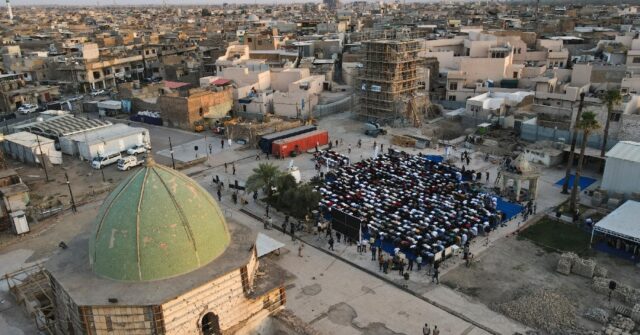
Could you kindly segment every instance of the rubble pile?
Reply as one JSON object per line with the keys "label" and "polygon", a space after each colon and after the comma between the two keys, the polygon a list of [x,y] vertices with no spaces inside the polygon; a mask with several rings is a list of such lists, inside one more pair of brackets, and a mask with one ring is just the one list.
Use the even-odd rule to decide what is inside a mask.
{"label": "rubble pile", "polygon": [[592,284],[592,286],[593,290],[599,293],[604,294],[608,294],[609,292],[609,285],[610,279],[603,277],[593,277]]}
{"label": "rubble pile", "polygon": [[635,304],[631,312],[631,319],[638,323],[640,323],[640,304]]}
{"label": "rubble pile", "polygon": [[639,333],[633,331],[635,327],[635,322],[629,318],[625,317],[621,315],[617,314],[611,321],[611,323],[604,328],[604,334],[609,335],[635,335]]}
{"label": "rubble pile", "polygon": [[588,278],[592,278],[594,276],[594,272],[596,265],[595,261],[586,259],[576,258],[571,269],[571,272],[578,275]]}
{"label": "rubble pile", "polygon": [[574,253],[568,252],[570,253],[564,253],[561,255],[557,266],[556,271],[565,275],[569,275],[571,273],[571,269],[575,260],[575,259],[579,257]]}
{"label": "rubble pile", "polygon": [[608,274],[608,269],[598,266],[595,261],[587,259],[583,259],[574,253],[569,252],[567,253],[563,253],[560,257],[557,266],[556,271],[563,274],[568,275],[571,273],[579,275],[587,278],[591,278],[595,276],[604,277]]}
{"label": "rubble pile", "polygon": [[609,320],[609,313],[605,310],[601,308],[593,307],[595,308],[590,308],[585,312],[584,317],[597,322],[598,322],[602,324],[606,324]]}
{"label": "rubble pile", "polygon": [[568,298],[558,293],[540,289],[531,293],[526,294],[517,299],[497,305],[497,309],[506,315],[531,327],[553,333],[561,330],[564,331],[575,328],[576,322],[576,308],[573,306]]}

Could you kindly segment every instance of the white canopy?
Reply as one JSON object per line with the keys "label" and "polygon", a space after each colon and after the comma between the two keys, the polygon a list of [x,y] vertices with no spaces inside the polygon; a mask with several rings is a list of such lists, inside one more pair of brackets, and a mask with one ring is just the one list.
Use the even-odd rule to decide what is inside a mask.
{"label": "white canopy", "polygon": [[640,212],[640,202],[629,200],[597,223],[594,226],[593,231],[617,237],[638,243],[640,243],[640,220],[637,219]]}
{"label": "white canopy", "polygon": [[262,233],[258,233],[256,242],[257,256],[261,257],[278,249],[286,245],[281,242],[276,240]]}

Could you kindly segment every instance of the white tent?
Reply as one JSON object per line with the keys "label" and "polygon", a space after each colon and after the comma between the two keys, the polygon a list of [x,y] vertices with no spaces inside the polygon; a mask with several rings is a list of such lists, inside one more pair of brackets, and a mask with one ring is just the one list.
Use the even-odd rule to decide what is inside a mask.
{"label": "white tent", "polygon": [[256,242],[257,256],[261,257],[278,249],[286,245],[281,242],[276,240],[262,233],[258,233]]}
{"label": "white tent", "polygon": [[595,232],[617,237],[623,239],[637,243],[640,243],[640,222],[638,219],[638,213],[640,213],[640,202],[629,200],[594,225],[592,232],[591,241],[593,241],[593,236]]}

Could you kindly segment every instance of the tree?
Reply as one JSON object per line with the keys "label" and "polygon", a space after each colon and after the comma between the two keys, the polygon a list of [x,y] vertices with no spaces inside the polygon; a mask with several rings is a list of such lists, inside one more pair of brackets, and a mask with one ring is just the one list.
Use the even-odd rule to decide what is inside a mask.
{"label": "tree", "polygon": [[622,100],[622,96],[618,90],[608,90],[601,99],[606,103],[607,109],[607,113],[605,125],[603,133],[603,137],[601,149],[600,157],[604,157],[606,149],[608,137],[609,132],[610,122],[612,115],[614,106],[620,104]]}
{"label": "tree", "polygon": [[575,128],[579,122],[581,118],[582,111],[584,103],[585,92],[580,92],[580,98],[578,110],[576,115],[571,144],[570,149],[569,156],[566,168],[565,177],[563,184],[562,191],[563,195],[568,193],[569,179],[574,159],[575,149],[576,144],[577,140],[577,132]]}
{"label": "tree", "polygon": [[600,125],[596,119],[596,114],[592,112],[584,112],[580,121],[576,126],[576,129],[580,129],[582,132],[582,140],[578,164],[576,168],[576,171],[572,189],[571,192],[570,207],[570,211],[573,215],[576,211],[576,204],[579,181],[581,175],[584,158],[585,151],[588,139],[591,133],[600,129]]}
{"label": "tree", "polygon": [[283,173],[279,170],[277,166],[269,163],[261,163],[258,167],[253,169],[253,174],[247,179],[246,184],[246,189],[251,192],[254,192],[262,189],[264,193],[266,193],[268,197],[271,197],[273,193],[273,188],[279,178]]}
{"label": "tree", "polygon": [[211,13],[209,9],[205,8],[204,7],[201,11],[201,16],[206,17],[211,16]]}

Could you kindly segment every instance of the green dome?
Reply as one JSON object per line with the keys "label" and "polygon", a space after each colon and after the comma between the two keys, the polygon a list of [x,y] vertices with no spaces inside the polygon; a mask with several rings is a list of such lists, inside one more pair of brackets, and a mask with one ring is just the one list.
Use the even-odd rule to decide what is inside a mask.
{"label": "green dome", "polygon": [[148,165],[134,173],[115,188],[102,205],[95,222],[89,244],[90,260],[93,270],[98,275],[115,280],[130,281],[146,281],[163,279],[191,272],[212,261],[224,252],[230,242],[230,235],[224,218],[217,204],[210,194],[194,181],[177,171],[155,164],[151,159]]}

